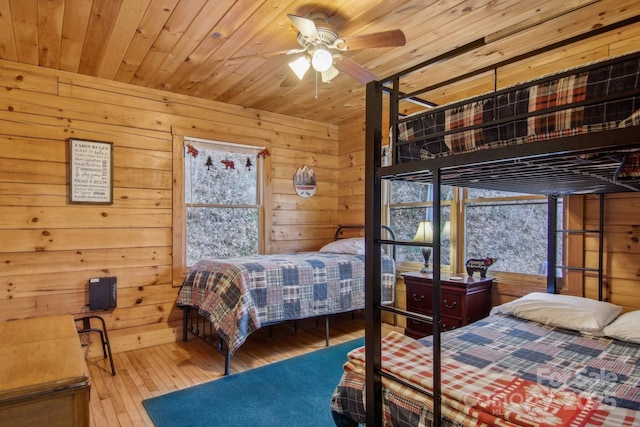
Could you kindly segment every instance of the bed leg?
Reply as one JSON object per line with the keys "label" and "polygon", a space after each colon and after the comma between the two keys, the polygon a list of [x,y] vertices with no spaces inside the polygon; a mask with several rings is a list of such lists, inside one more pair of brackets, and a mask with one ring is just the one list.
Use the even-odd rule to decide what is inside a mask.
{"label": "bed leg", "polygon": [[329,317],[327,314],[325,317],[325,337],[326,345],[328,348],[329,344]]}
{"label": "bed leg", "polygon": [[225,363],[224,375],[227,376],[230,374],[230,362],[231,356],[228,345],[224,345],[224,349]]}
{"label": "bed leg", "polygon": [[187,342],[188,338],[188,331],[187,333],[188,325],[188,317],[190,309],[190,307],[186,306],[185,306],[181,309],[183,309],[183,342]]}

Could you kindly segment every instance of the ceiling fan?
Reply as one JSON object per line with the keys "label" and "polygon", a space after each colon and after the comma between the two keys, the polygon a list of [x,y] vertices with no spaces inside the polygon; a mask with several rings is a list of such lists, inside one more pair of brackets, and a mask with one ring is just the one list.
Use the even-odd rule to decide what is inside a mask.
{"label": "ceiling fan", "polygon": [[[329,82],[341,72],[343,72],[359,82],[364,84],[377,79],[375,74],[343,55],[344,52],[369,48],[379,48],[404,46],[406,42],[404,34],[400,29],[354,36],[347,38],[340,38],[336,29],[329,21],[329,16],[323,12],[311,12],[307,18],[291,14],[287,15],[298,31],[297,40],[301,47],[299,48],[267,53],[232,57],[231,60],[241,60],[253,57],[269,57],[284,54],[297,56],[288,64],[300,81],[311,67],[320,74],[323,82]],[[280,86],[289,86],[292,82],[286,78]]]}
{"label": "ceiling fan", "polygon": [[307,18],[291,14],[287,15],[298,31],[297,40],[302,48],[286,50],[285,54],[299,56],[288,64],[301,81],[307,71],[312,68],[321,75],[323,82],[329,82],[338,75],[341,71],[363,84],[377,79],[375,74],[341,54],[344,52],[359,49],[403,46],[406,42],[404,33],[399,29],[356,36],[348,38],[340,38],[338,33],[334,26],[330,24],[328,15],[323,12],[313,12]]}

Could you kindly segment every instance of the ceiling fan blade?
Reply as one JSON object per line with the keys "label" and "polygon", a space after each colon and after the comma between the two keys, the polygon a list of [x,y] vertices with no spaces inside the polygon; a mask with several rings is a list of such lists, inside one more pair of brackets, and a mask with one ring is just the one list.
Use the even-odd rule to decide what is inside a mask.
{"label": "ceiling fan blade", "polygon": [[368,34],[366,34],[343,39],[348,50],[353,50],[369,48],[374,48],[393,47],[404,46],[406,42],[405,35],[400,29],[388,31]]}
{"label": "ceiling fan blade", "polygon": [[290,69],[289,72],[285,74],[284,78],[281,82],[280,87],[286,88],[287,87],[293,87],[300,83],[300,80]]}
{"label": "ceiling fan blade", "polygon": [[305,38],[310,41],[314,41],[320,38],[319,37],[316,26],[313,20],[295,15],[289,14],[287,16],[298,30],[301,35]]}
{"label": "ceiling fan blade", "polygon": [[366,84],[373,80],[377,80],[377,76],[372,72],[353,61],[345,57],[337,57],[335,61],[334,65],[339,71],[343,72],[359,82],[363,84]]}
{"label": "ceiling fan blade", "polygon": [[305,52],[305,49],[288,49],[286,50],[275,51],[239,56],[231,57],[227,60],[231,61],[242,60],[257,58],[270,58],[276,56],[288,54],[287,55]]}

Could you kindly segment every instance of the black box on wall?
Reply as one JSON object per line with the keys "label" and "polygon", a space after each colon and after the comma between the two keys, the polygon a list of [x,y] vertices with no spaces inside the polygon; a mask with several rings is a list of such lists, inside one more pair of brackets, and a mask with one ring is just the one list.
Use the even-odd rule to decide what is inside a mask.
{"label": "black box on wall", "polygon": [[93,278],[89,279],[89,304],[90,310],[107,310],[116,308],[117,304],[117,277],[102,277],[100,278]]}

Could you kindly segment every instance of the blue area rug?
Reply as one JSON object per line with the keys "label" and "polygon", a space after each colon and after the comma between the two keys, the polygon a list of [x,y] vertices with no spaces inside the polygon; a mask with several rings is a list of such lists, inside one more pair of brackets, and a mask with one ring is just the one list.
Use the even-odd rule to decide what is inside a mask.
{"label": "blue area rug", "polygon": [[346,362],[348,351],[365,344],[362,338],[240,373],[228,376],[196,386],[148,399],[142,402],[157,427],[193,426],[257,427],[304,426],[315,427],[334,426],[329,406],[331,396],[342,375],[342,365]]}

